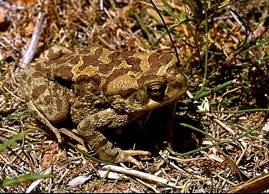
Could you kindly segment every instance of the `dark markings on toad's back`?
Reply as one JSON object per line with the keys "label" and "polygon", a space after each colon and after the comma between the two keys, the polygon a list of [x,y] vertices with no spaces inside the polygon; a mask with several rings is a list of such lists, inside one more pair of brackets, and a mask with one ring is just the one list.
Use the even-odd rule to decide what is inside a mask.
{"label": "dark markings on toad's back", "polygon": [[99,85],[101,81],[101,77],[98,75],[91,76],[91,77],[87,75],[81,75],[76,78],[76,83],[83,83],[83,82],[85,83],[90,82],[96,86],[100,86]]}
{"label": "dark markings on toad's back", "polygon": [[34,88],[33,87],[32,94],[32,98],[35,100],[46,91],[47,87],[46,85],[40,85],[38,86]]}
{"label": "dark markings on toad's back", "polygon": [[34,67],[35,71],[32,75],[33,76],[35,76],[33,78],[45,77],[50,79],[51,78],[51,74],[52,74],[51,70],[47,64],[44,65],[38,64]]}
{"label": "dark markings on toad's back", "polygon": [[102,88],[105,93],[107,90],[108,84],[112,82],[114,80],[120,76],[127,74],[127,72],[130,70],[123,68],[119,69],[115,69],[115,70],[106,80]]}
{"label": "dark markings on toad's back", "polygon": [[106,74],[115,67],[119,66],[121,63],[121,61],[119,60],[115,60],[113,61],[112,61],[106,64],[101,64],[99,67],[99,72],[103,74]]}
{"label": "dark markings on toad's back", "polygon": [[122,61],[119,58],[120,54],[119,56],[120,53],[117,51],[113,52],[108,56],[108,57],[110,61],[111,62],[109,62],[105,64],[103,63],[99,65],[99,72],[103,74],[107,74],[110,71],[115,67],[119,66],[120,65]]}
{"label": "dark markings on toad's back", "polygon": [[85,74],[81,75],[79,75],[76,79],[76,83],[86,82],[90,80],[91,79],[90,76],[89,76]]}
{"label": "dark markings on toad's back", "polygon": [[34,68],[36,72],[37,71],[42,72],[43,69],[41,64],[39,63],[37,63]]}
{"label": "dark markings on toad's back", "polygon": [[112,53],[108,55],[108,57],[110,60],[111,61],[121,60],[120,59],[120,52],[119,51],[116,51],[112,52]]}
{"label": "dark markings on toad's back", "polygon": [[179,74],[180,72],[178,68],[177,69],[176,64],[175,64],[167,69],[166,74],[167,76],[165,77],[169,80],[168,81],[175,79],[175,76]]}
{"label": "dark markings on toad's back", "polygon": [[123,52],[116,51],[112,52],[109,56],[108,54],[108,57],[110,61],[109,63],[105,64],[101,64],[99,67],[100,74],[101,73],[106,74],[110,71],[115,67],[118,67],[122,62],[123,61],[129,57],[129,56],[133,55],[133,52],[129,51]]}
{"label": "dark markings on toad's back", "polygon": [[72,69],[73,68],[65,65],[58,67],[55,71],[55,77],[59,77],[66,80],[72,80],[73,76]]}
{"label": "dark markings on toad's back", "polygon": [[95,75],[91,77],[91,81],[98,86],[99,86],[101,81],[101,77],[99,75]]}
{"label": "dark markings on toad's back", "polygon": [[125,59],[133,55],[134,55],[135,52],[133,51],[124,51],[120,53],[120,54],[123,60],[124,59]]}
{"label": "dark markings on toad's back", "polygon": [[44,100],[46,104],[50,104],[54,101],[52,101],[52,97],[48,95],[44,97]]}
{"label": "dark markings on toad's back", "polygon": [[115,51],[111,53],[108,57],[111,61],[123,61],[123,60],[128,58],[134,54],[134,52],[132,51],[125,51],[123,52]]}
{"label": "dark markings on toad's back", "polygon": [[100,49],[97,49],[93,55],[89,54],[83,56],[82,58],[83,64],[77,68],[81,71],[82,71],[89,66],[98,66],[103,63],[99,59],[101,55],[102,57],[103,51],[103,50],[99,48]]}
{"label": "dark markings on toad's back", "polygon": [[131,65],[131,70],[134,72],[141,72],[142,70],[140,66],[142,60],[139,58],[134,57],[130,57],[126,59],[127,64]]}
{"label": "dark markings on toad's back", "polygon": [[80,55],[86,55],[90,53],[92,49],[92,47],[88,47],[90,48],[87,47],[85,48],[84,48],[81,50],[79,52]]}
{"label": "dark markings on toad's back", "polygon": [[150,65],[151,69],[153,69],[157,71],[158,71],[159,68],[163,65],[169,63],[172,59],[172,55],[167,53],[168,54],[161,54],[161,55],[157,53],[154,53],[149,56],[148,61]]}
{"label": "dark markings on toad's back", "polygon": [[34,78],[38,78],[42,77],[42,73],[40,72],[35,71],[35,72],[32,73],[31,77]]}
{"label": "dark markings on toad's back", "polygon": [[74,64],[78,64],[80,60],[80,58],[76,55],[74,55],[73,58],[70,59],[69,63]]}

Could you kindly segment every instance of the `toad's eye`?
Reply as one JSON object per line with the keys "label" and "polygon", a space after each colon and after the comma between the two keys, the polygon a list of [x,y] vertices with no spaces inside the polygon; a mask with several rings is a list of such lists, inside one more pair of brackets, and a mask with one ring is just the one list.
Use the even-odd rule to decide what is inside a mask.
{"label": "toad's eye", "polygon": [[165,83],[153,83],[149,85],[146,88],[147,93],[151,99],[158,102],[162,101],[165,95],[166,85]]}

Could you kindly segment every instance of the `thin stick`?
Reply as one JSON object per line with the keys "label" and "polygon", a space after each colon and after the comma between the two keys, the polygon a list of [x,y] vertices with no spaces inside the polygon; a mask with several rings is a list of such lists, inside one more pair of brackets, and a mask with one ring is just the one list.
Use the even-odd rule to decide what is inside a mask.
{"label": "thin stick", "polygon": [[179,188],[179,186],[177,186],[168,180],[165,179],[154,175],[139,171],[131,169],[127,169],[122,167],[110,165],[107,165],[103,167],[104,169],[121,173],[133,176],[138,177],[142,179],[144,179],[156,182],[156,183],[160,183],[174,188]]}
{"label": "thin stick", "polygon": [[44,19],[44,14],[41,10],[38,14],[36,23],[33,34],[32,35],[30,43],[27,49],[24,54],[22,59],[18,67],[15,71],[15,76],[17,76],[22,71],[28,67],[34,56],[36,49],[41,33],[42,26]]}

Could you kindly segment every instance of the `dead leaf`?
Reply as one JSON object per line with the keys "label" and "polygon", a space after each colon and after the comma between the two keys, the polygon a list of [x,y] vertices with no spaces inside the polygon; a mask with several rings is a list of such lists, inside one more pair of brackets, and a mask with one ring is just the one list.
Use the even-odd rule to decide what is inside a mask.
{"label": "dead leaf", "polygon": [[60,154],[61,155],[62,155],[62,151],[59,150],[58,144],[54,143],[54,144],[49,145],[45,147],[46,151],[45,150],[42,163],[42,167],[45,169],[46,169],[57,161],[57,160]]}
{"label": "dead leaf", "polygon": [[32,34],[34,30],[34,29],[35,26],[33,22],[29,22],[28,24],[24,29],[25,35],[28,36],[32,35]]}

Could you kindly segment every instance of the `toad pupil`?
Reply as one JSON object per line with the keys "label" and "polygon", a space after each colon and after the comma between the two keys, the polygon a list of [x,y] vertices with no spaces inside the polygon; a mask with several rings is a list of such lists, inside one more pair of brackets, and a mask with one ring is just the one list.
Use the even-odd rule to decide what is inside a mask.
{"label": "toad pupil", "polygon": [[166,87],[166,85],[161,83],[156,83],[158,84],[150,85],[147,87],[147,91],[151,99],[152,99],[159,102],[164,98]]}

